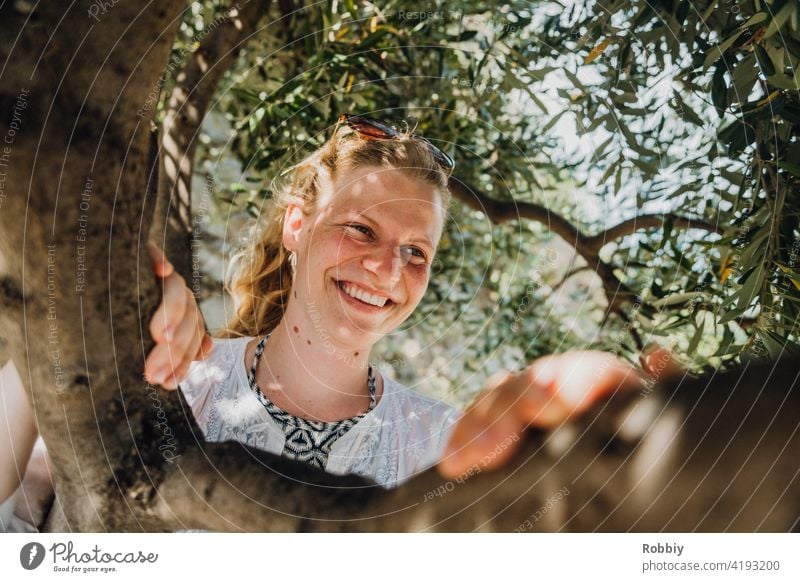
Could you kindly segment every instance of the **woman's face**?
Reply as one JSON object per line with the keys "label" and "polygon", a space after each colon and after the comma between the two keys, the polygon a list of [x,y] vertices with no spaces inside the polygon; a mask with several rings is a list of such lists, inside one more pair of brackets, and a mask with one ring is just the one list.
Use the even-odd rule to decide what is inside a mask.
{"label": "woman's face", "polygon": [[400,170],[371,167],[340,173],[329,191],[321,192],[316,211],[306,215],[298,208],[288,207],[284,232],[284,244],[298,255],[292,296],[310,315],[313,322],[343,342],[361,346],[366,338],[370,345],[396,328],[410,316],[422,298],[428,285],[431,264],[442,232],[444,217],[440,194],[433,186],[403,174]]}

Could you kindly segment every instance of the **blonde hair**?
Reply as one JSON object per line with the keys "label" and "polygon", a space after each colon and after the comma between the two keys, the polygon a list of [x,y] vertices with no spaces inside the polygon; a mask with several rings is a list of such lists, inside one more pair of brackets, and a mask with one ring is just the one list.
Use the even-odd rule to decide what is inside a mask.
{"label": "blonde hair", "polygon": [[368,166],[398,169],[408,176],[422,181],[435,187],[442,197],[442,207],[446,210],[450,201],[450,194],[447,186],[449,174],[437,161],[427,144],[406,133],[396,139],[368,139],[345,127],[338,131],[321,147],[293,168],[293,178],[289,186],[279,191],[267,212],[262,226],[254,228],[251,241],[233,256],[226,281],[226,290],[238,300],[237,313],[228,321],[227,328],[214,335],[226,338],[263,335],[272,331],[282,319],[292,286],[293,269],[290,264],[291,254],[284,248],[282,240],[283,224],[286,208],[291,201],[302,200],[305,214],[314,212],[322,188],[330,188],[338,174]]}

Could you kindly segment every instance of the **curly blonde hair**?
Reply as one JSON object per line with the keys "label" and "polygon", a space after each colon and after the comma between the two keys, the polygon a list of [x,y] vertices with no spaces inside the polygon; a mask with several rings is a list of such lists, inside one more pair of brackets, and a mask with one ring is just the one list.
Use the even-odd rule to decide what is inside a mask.
{"label": "curly blonde hair", "polygon": [[226,289],[236,300],[238,309],[225,328],[215,335],[227,338],[264,335],[272,331],[282,319],[292,285],[293,269],[290,263],[291,255],[283,246],[282,237],[285,212],[289,202],[302,200],[306,214],[314,212],[319,195],[323,188],[329,188],[338,174],[368,166],[398,169],[408,176],[434,186],[442,197],[442,206],[446,209],[451,201],[448,187],[449,171],[443,168],[435,158],[428,144],[407,132],[394,139],[368,139],[345,126],[337,131],[326,143],[293,168],[293,180],[276,195],[263,219],[263,224],[255,226],[250,240],[233,256],[226,280]]}

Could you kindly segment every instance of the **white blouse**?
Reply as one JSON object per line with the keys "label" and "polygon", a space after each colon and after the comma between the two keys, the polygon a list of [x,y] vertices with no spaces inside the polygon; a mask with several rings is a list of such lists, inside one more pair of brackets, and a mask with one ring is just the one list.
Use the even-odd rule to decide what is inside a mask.
{"label": "white blouse", "polygon": [[[376,406],[332,445],[325,471],[336,474],[356,473],[370,479],[385,487],[395,487],[413,476],[437,463],[442,454],[452,427],[460,415],[459,411],[445,403],[415,392],[384,375],[384,391]],[[214,339],[212,352],[205,360],[193,362],[180,386],[207,441],[217,442],[233,440],[280,456],[285,444],[285,435],[279,424],[272,418],[249,387],[245,349],[252,336],[230,339]]]}

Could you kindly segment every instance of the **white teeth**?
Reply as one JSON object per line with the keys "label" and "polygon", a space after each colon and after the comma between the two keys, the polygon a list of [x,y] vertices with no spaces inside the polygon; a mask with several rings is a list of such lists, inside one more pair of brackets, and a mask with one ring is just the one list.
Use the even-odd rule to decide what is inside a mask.
{"label": "white teeth", "polygon": [[364,302],[379,307],[383,307],[386,303],[388,299],[379,296],[371,295],[362,289],[347,283],[342,283],[341,287],[347,294]]}

